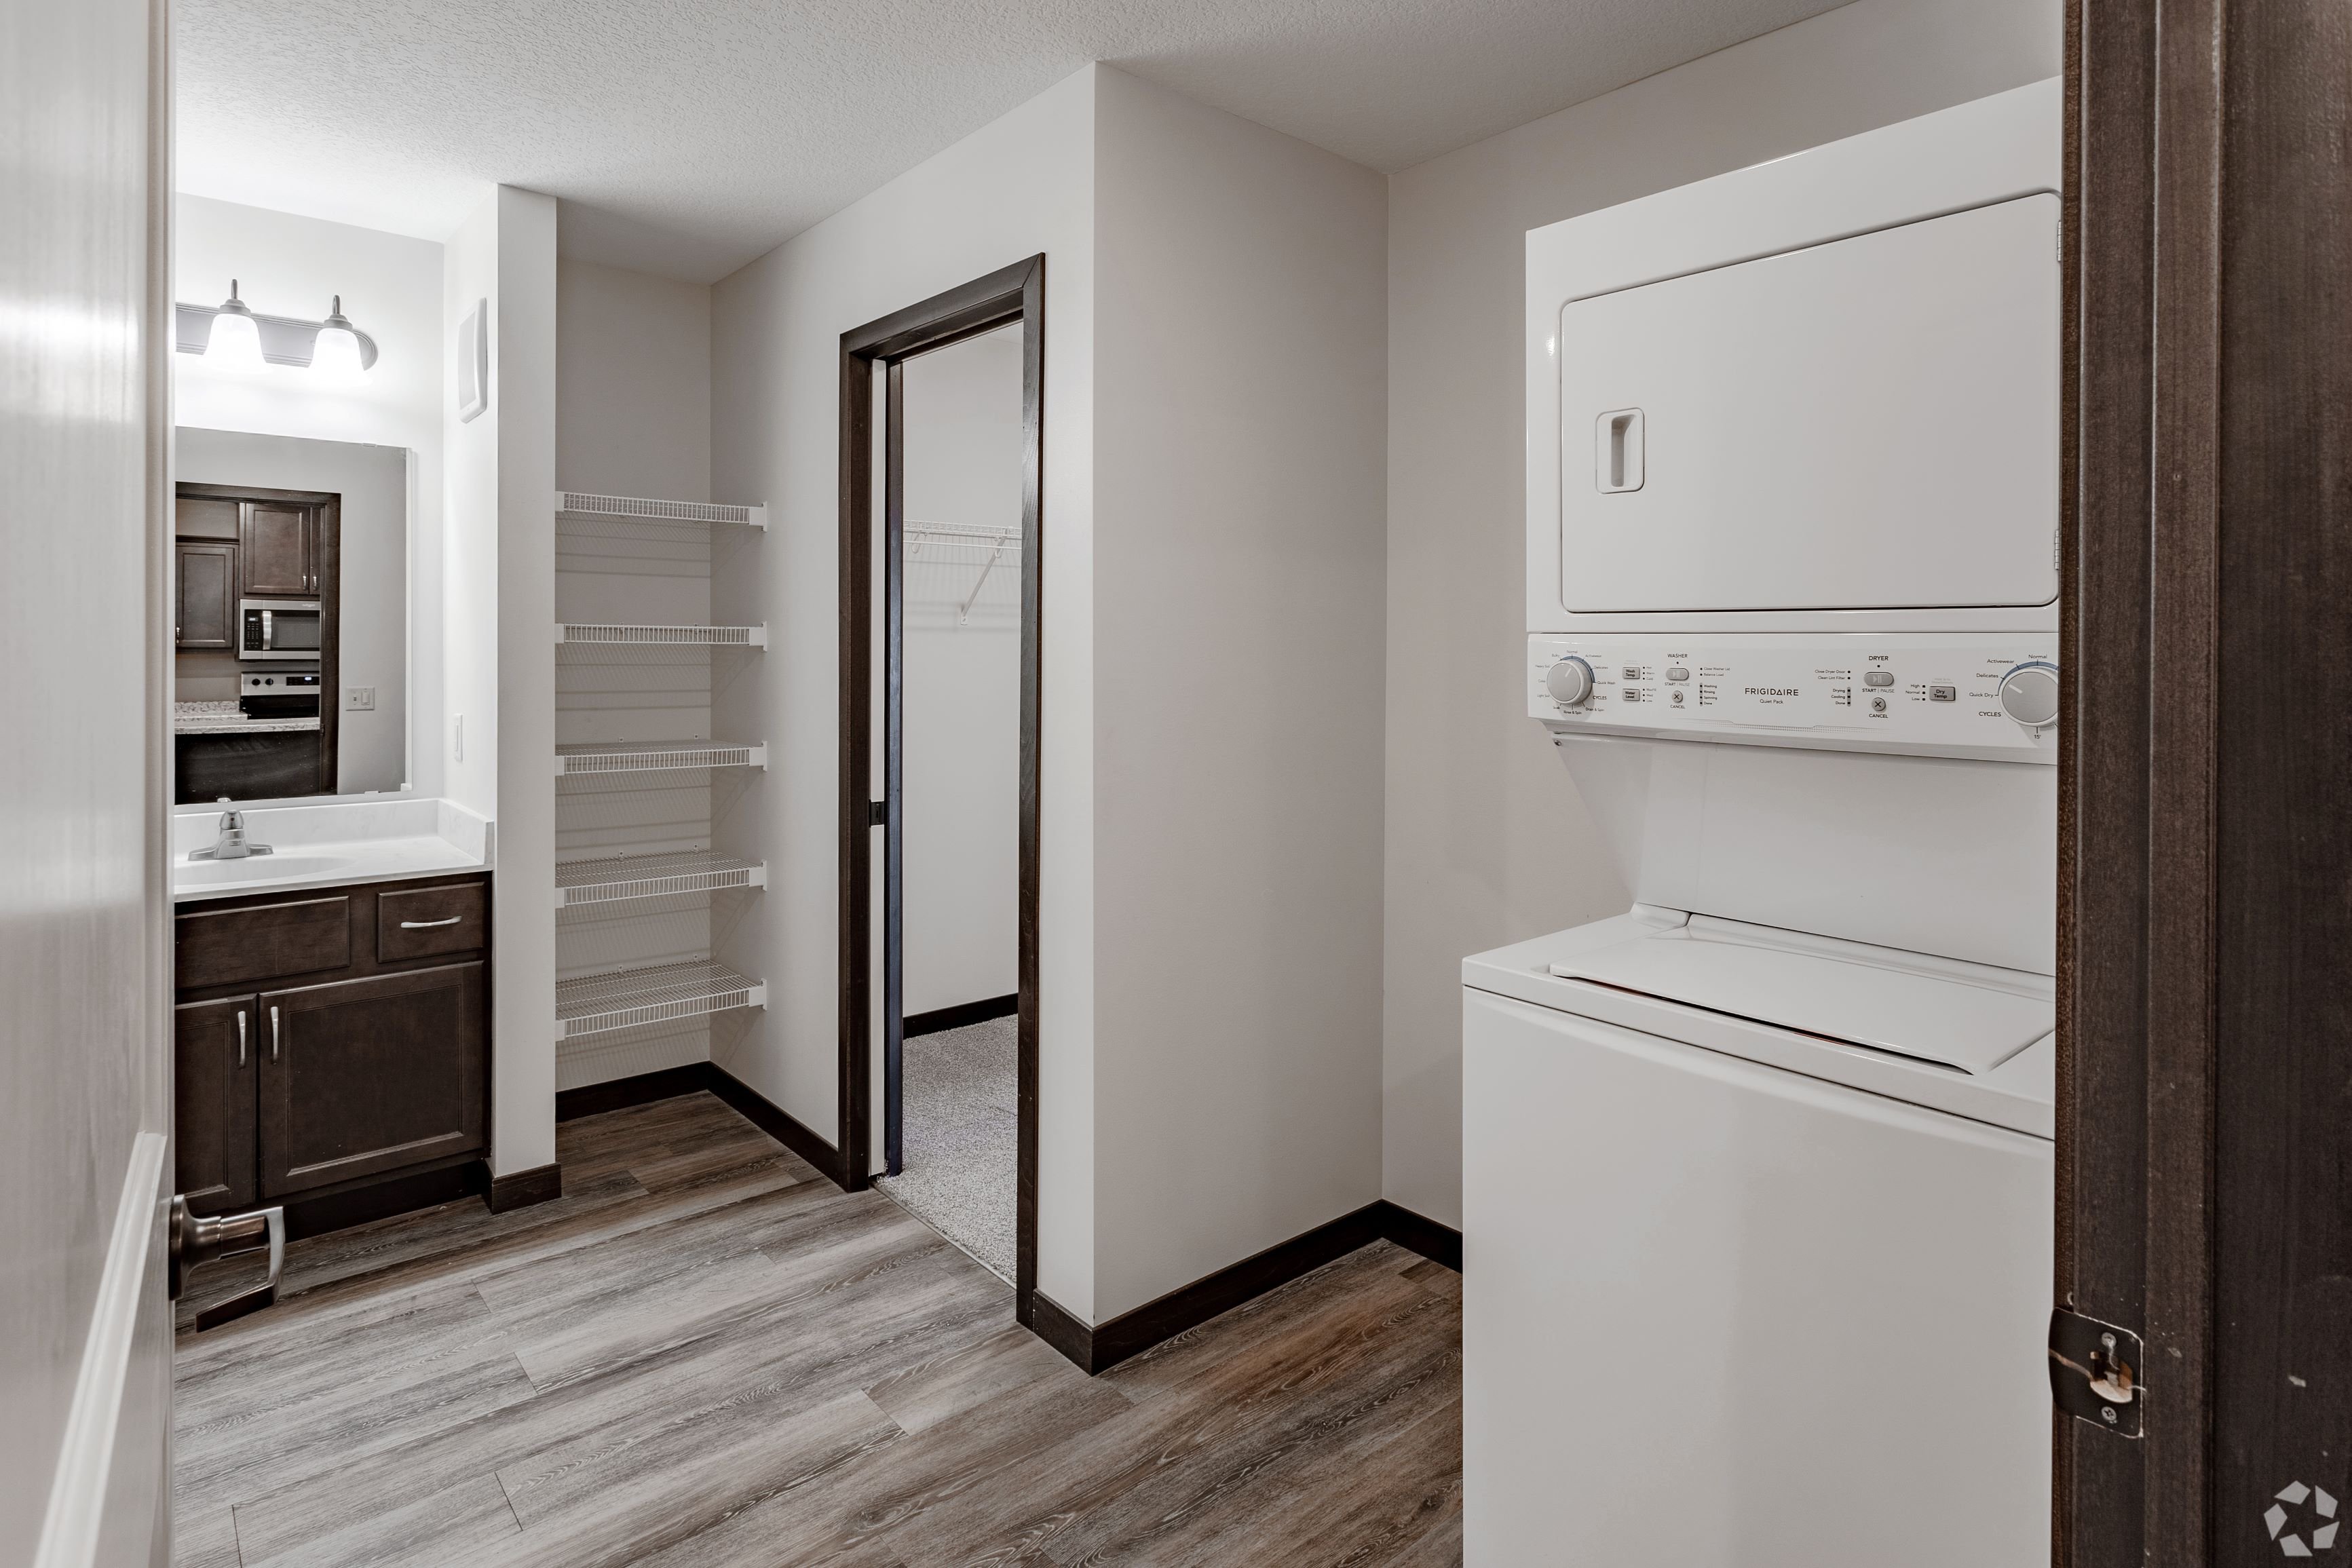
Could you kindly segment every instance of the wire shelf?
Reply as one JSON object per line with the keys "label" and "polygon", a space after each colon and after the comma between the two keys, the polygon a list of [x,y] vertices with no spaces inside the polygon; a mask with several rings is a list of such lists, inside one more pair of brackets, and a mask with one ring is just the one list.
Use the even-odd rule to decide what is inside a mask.
{"label": "wire shelf", "polygon": [[769,644],[766,623],[750,626],[633,625],[578,623],[561,623],[555,627],[555,643],[560,645],[593,645],[643,647],[698,647],[740,646],[764,649]]}
{"label": "wire shelf", "polygon": [[716,961],[697,960],[578,977],[556,983],[556,1030],[558,1041],[741,1009],[765,1007],[765,982],[751,980]]}
{"label": "wire shelf", "polygon": [[614,517],[668,524],[734,523],[762,529],[768,528],[765,505],[743,506],[608,496],[560,490],[554,493],[557,514]]}
{"label": "wire shelf", "polygon": [[902,525],[902,538],[909,557],[919,559],[946,550],[1017,553],[1022,549],[1024,535],[1015,528],[908,521]]}
{"label": "wire shelf", "polygon": [[569,862],[557,865],[554,903],[557,909],[673,894],[766,886],[766,865],[763,861],[698,852],[646,854]]}
{"label": "wire shelf", "polygon": [[707,742],[645,742],[637,743],[601,743],[558,746],[554,764],[557,777],[635,773],[699,768],[766,768],[768,748],[764,744],[744,745]]}

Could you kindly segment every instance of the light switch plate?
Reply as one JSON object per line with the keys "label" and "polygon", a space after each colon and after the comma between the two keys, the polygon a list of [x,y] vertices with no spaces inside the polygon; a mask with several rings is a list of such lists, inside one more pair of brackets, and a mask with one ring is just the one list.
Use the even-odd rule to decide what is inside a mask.
{"label": "light switch plate", "polygon": [[344,710],[349,711],[373,711],[376,700],[376,688],[373,686],[349,686],[344,688]]}

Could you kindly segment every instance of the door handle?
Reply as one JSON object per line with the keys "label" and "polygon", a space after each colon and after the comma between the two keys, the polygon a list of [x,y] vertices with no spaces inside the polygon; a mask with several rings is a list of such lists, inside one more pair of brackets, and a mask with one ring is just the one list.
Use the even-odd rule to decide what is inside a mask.
{"label": "door handle", "polygon": [[444,927],[462,923],[463,915],[454,915],[441,920],[428,921],[402,921],[399,928],[411,930]]}
{"label": "door handle", "polygon": [[240,1008],[236,1013],[237,1066],[240,1071],[247,1065],[247,1022],[246,1011]]}
{"label": "door handle", "polygon": [[196,1268],[217,1258],[268,1247],[269,1256],[266,1280],[260,1287],[204,1310],[196,1315],[195,1328],[198,1333],[272,1305],[282,1274],[286,1227],[282,1206],[221,1217],[199,1217],[189,1213],[184,1194],[172,1197],[168,1227],[168,1291],[174,1301],[181,1295],[187,1275]]}
{"label": "door handle", "polygon": [[273,1004],[270,1009],[271,1036],[271,1061],[280,1060],[280,1029],[279,1008]]}

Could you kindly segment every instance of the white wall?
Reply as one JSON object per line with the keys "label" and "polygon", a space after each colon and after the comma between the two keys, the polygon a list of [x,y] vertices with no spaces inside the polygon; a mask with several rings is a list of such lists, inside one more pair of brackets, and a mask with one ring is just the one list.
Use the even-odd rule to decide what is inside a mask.
{"label": "white wall", "polygon": [[433,242],[184,193],[173,200],[176,297],[190,305],[215,306],[237,278],[241,298],[257,312],[316,320],[340,294],[346,312],[378,345],[379,358],[361,387],[320,388],[300,369],[271,366],[255,377],[223,373],[197,355],[173,354],[176,421],[182,427],[281,435],[404,448],[415,453],[405,570],[410,585],[407,741],[413,769],[405,776],[420,794],[439,793],[441,778],[443,417],[442,246]]}
{"label": "white wall", "polygon": [[731,1039],[713,1037],[713,1059],[809,1126],[830,1137],[836,1125],[837,516],[839,340],[844,331],[1040,252],[1046,254],[1046,428],[1043,487],[1046,645],[1055,649],[1045,693],[1039,1281],[1051,1297],[1083,1315],[1093,1306],[1092,521],[1094,80],[1092,68],[1079,72],[713,287],[713,498],[770,504],[771,531],[712,582],[716,620],[767,620],[772,638],[769,654],[713,700],[713,723],[721,732],[771,743],[771,762],[719,837],[720,846],[767,856],[771,887],[720,945],[721,956],[769,985],[769,1005]]}
{"label": "white wall", "polygon": [[[1099,73],[1097,127],[1095,683],[1097,1322],[1376,1199],[1380,1193],[1381,773],[1385,320],[1384,183],[1370,170],[1108,68]],[[1076,656],[1048,639],[1049,660]]]}
{"label": "white wall", "polygon": [[[903,782],[904,881],[903,1010],[909,1015],[1014,993],[1017,976],[1020,565],[1017,545],[982,576],[989,551],[936,548],[906,562]],[[1013,325],[908,361],[903,373],[903,457],[907,519],[1004,529],[1017,540],[1022,528],[1023,385],[1021,329]]]}
{"label": "white wall", "polygon": [[[181,427],[175,433],[175,480],[337,493],[340,497],[339,687],[323,697],[338,708],[337,786],[339,792],[398,791],[407,780],[410,506],[414,478],[410,448]],[[351,711],[342,706],[341,691],[356,685],[376,689],[373,710]],[[235,701],[237,685],[232,674],[205,696]]]}
{"label": "white wall", "polygon": [[1082,1320],[1100,1322],[1379,1196],[1379,911],[1384,187],[1376,174],[1098,66],[1083,71],[715,287],[713,481],[720,498],[770,501],[775,526],[757,572],[715,574],[714,613],[724,622],[762,604],[779,643],[741,695],[716,697],[715,723],[775,747],[757,798],[772,887],[724,952],[771,985],[768,1011],[714,1057],[799,1118],[829,1134],[835,1120],[837,350],[841,332],[1043,249],[1048,287],[1045,406],[1039,1288]]}
{"label": "white wall", "polygon": [[1525,230],[2048,77],[2062,67],[2061,8],[2056,0],[1864,0],[1676,68],[1390,178],[1384,1196],[1438,1221],[1460,1225],[1459,959],[1474,952],[1622,911],[1628,897],[1541,728],[1525,719],[1519,665],[1523,654],[1522,283]]}
{"label": "white wall", "polygon": [[[444,245],[443,339],[454,345],[460,321],[484,298],[490,301],[490,406],[472,422],[459,422],[454,393],[445,397],[446,711],[450,720],[438,738],[450,798],[496,822],[492,1170],[503,1176],[554,1160],[553,688],[556,306],[556,204],[551,196],[499,186]],[[462,756],[450,733],[464,716]]]}
{"label": "white wall", "polygon": [[[556,473],[565,489],[695,500],[709,497],[710,296],[708,287],[565,260],[558,264]],[[567,622],[709,624],[713,538],[734,530],[652,528],[572,517],[558,530],[554,590],[557,616]],[[709,736],[712,681],[734,678],[757,654],[743,651],[601,649],[591,646],[561,650],[556,665],[556,742],[678,739]],[[557,787],[555,853],[562,860],[709,847],[713,801],[731,800],[735,781],[697,772],[647,779],[578,779]],[[556,917],[558,977],[707,956],[713,908],[759,894],[688,894],[564,910]],[[566,1089],[709,1059],[709,1024],[692,1020],[568,1041],[558,1052],[556,1087]]]}

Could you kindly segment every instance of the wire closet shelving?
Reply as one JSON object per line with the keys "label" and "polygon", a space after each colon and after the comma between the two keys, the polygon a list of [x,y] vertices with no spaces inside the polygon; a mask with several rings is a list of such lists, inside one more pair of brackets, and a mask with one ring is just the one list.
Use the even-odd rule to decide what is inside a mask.
{"label": "wire closet shelving", "polygon": [[694,960],[575,977],[556,985],[557,1040],[562,1040],[765,1005],[766,987],[713,960]]}
{"label": "wire closet shelving", "polygon": [[[766,984],[706,956],[600,971],[557,981],[553,1001],[558,1042],[691,1019],[726,1011],[765,1007]],[[767,865],[762,859],[699,849],[583,858],[558,863],[551,896],[558,911],[618,904],[634,900],[767,887]],[[765,768],[767,745],[698,738],[558,744],[552,762],[556,778],[622,778],[726,768]],[[552,629],[558,649],[660,654],[732,647],[764,652],[770,640],[767,624],[725,626],[564,621]],[[765,505],[734,505],[605,495],[558,489],[553,496],[558,521],[653,525],[664,528],[733,526],[766,530]]]}
{"label": "wire closet shelving", "polygon": [[707,852],[681,852],[562,862],[557,867],[555,907],[565,908],[677,894],[767,886],[765,861]]}

